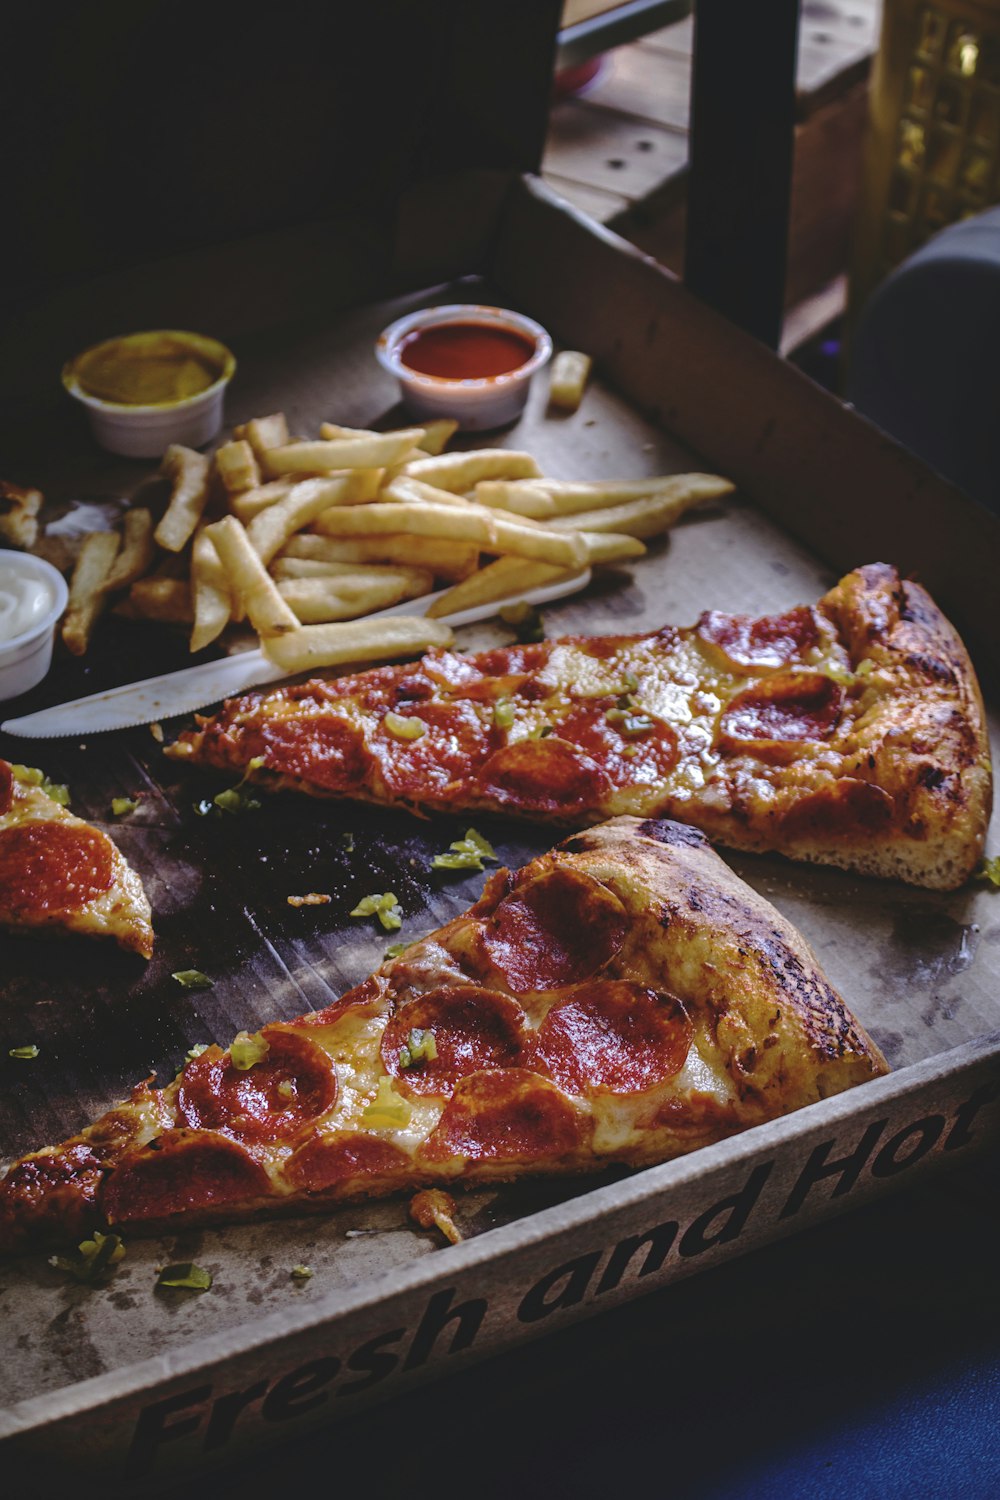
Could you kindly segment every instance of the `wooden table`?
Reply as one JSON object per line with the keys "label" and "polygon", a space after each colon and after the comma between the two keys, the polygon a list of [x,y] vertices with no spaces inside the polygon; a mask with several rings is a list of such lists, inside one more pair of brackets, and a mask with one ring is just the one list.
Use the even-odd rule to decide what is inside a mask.
{"label": "wooden table", "polygon": [[[689,18],[608,53],[603,72],[582,96],[558,103],[551,112],[542,173],[554,189],[680,274],[684,270],[690,103],[694,25]],[[794,114],[794,140],[783,349],[796,348],[842,309],[845,300],[848,245],[861,171],[861,146],[866,118],[868,74],[878,38],[882,0],[803,0],[799,25]],[[752,80],[763,33],[752,28],[747,77]]]}

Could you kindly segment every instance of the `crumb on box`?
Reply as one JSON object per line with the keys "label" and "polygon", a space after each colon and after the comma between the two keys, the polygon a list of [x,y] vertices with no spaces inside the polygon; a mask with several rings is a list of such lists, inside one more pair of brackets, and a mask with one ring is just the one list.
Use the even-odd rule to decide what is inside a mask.
{"label": "crumb on box", "polygon": [[311,892],[302,896],[290,895],[286,898],[289,905],[293,907],[328,905],[332,899],[331,895],[326,893]]}
{"label": "crumb on box", "polygon": [[150,734],[157,743],[162,744],[164,741],[164,732],[162,726],[159,722],[155,722],[149,725]]}
{"label": "crumb on box", "polygon": [[454,1221],[456,1206],[451,1195],[440,1189],[426,1189],[417,1193],[410,1202],[409,1209],[410,1216],[421,1228],[428,1229],[436,1227],[451,1244],[458,1244],[463,1236]]}

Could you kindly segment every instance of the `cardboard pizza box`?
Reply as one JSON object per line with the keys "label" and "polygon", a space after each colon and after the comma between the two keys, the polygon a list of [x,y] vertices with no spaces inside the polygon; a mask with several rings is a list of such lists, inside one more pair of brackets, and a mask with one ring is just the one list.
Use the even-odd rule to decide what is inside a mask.
{"label": "cardboard pizza box", "polygon": [[[833,982],[888,1055],[891,1075],[674,1162],[611,1180],[476,1189],[458,1199],[464,1242],[444,1249],[407,1220],[405,1199],[342,1207],[325,1216],[134,1241],[107,1291],[75,1286],[37,1255],[5,1264],[0,1300],[10,1358],[10,1404],[0,1418],[3,1461],[26,1495],[48,1495],[71,1465],[76,1493],[152,1491],[405,1390],[410,1385],[600,1311],[966,1159],[996,1137],[1000,1098],[1000,965],[991,892],[979,883],[945,895],[753,855],[726,859],[804,932]],[[920,576],[963,632],[989,695],[999,654],[990,591],[1000,568],[1000,524],[840,404],[694,300],[668,273],[525,177],[471,173],[427,183],[401,202],[393,233],[360,219],[284,232],[120,273],[27,309],[7,339],[42,369],[114,313],[135,328],[171,320],[225,337],[240,361],[226,421],[283,408],[293,430],[313,433],[324,418],[362,427],[391,417],[398,393],[371,353],[378,330],[410,307],[450,300],[496,301],[535,315],[560,343],[593,353],[598,374],[575,416],[549,416],[539,381],[523,420],[498,440],[534,451],[548,472],[569,477],[631,477],[690,468],[718,470],[738,482],[738,497],[689,518],[645,557],[545,611],[548,635],[691,623],[704,608],[764,613],[815,600],[850,566],[884,559]],[[280,799],[225,825],[190,814],[199,779],[166,759],[145,727],[87,743],[0,741],[0,755],[36,761],[72,788],[74,810],[103,822],[113,797],[145,791],[140,812],[113,832],[148,884],[159,940],[151,966],[105,950],[5,944],[0,996],[11,1041],[36,1040],[40,1059],[11,1067],[0,1101],[0,1147],[7,1158],[78,1128],[152,1070],[169,1078],[190,1046],[326,1004],[381,962],[385,935],[347,914],[366,889],[398,891],[408,938],[443,922],[478,896],[482,878],[433,873],[429,863],[465,820],[420,821],[384,810]],[[90,494],[128,494],[152,469],[99,454],[71,411],[37,402],[24,429],[19,467],[57,507]],[[109,620],[85,662],[62,662],[28,707],[185,663],[186,643],[161,627]],[[555,830],[493,819],[488,830],[504,862],[517,866],[557,841]],[[207,1294],[154,1293],[156,1266],[194,1259],[215,1278]],[[180,992],[170,973],[195,966],[212,973],[212,990]],[[329,890],[329,906],[292,911],[287,893]],[[459,637],[468,649],[509,638],[484,624]],[[303,1262],[315,1275],[298,1284],[288,1272]]]}

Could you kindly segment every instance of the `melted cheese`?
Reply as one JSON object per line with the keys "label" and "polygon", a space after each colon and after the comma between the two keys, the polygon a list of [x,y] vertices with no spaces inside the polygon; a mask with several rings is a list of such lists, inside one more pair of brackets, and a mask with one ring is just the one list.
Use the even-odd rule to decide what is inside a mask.
{"label": "melted cheese", "polygon": [[677,1097],[683,1098],[689,1093],[699,1093],[711,1096],[721,1104],[731,1103],[735,1096],[731,1080],[716,1060],[711,1060],[700,1051],[696,1039],[680,1072],[673,1081],[673,1089]]}

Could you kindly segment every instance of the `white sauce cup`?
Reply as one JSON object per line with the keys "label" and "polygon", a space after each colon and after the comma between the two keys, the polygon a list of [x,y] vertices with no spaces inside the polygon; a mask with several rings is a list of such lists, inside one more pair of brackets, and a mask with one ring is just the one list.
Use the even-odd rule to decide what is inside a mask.
{"label": "white sauce cup", "polygon": [[51,664],[55,627],[67,606],[68,588],[63,576],[51,564],[40,558],[20,552],[0,550],[0,565],[44,585],[50,594],[50,606],[43,616],[24,632],[9,639],[0,641],[0,702],[16,697],[34,687],[45,677]]}

